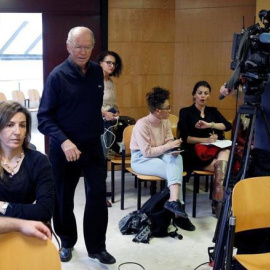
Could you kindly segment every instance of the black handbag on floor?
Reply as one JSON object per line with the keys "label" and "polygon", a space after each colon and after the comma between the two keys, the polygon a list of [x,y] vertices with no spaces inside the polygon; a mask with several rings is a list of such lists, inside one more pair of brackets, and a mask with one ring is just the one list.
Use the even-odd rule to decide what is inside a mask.
{"label": "black handbag on floor", "polygon": [[151,235],[157,237],[167,237],[165,236],[177,237],[180,239],[184,238],[176,232],[179,230],[177,228],[173,223],[173,225],[175,229],[173,232],[169,232],[169,227],[172,222],[174,215],[173,213],[164,208],[164,203],[168,200],[170,196],[170,192],[168,186],[161,191],[155,194],[149,199],[144,203],[140,210],[140,213],[145,214],[147,215],[151,222],[150,229],[151,227]]}
{"label": "black handbag on floor", "polygon": [[174,231],[169,232],[169,228],[173,219],[174,214],[164,208],[164,203],[168,200],[170,196],[170,192],[167,186],[164,190],[155,194],[143,204],[142,208],[138,211],[134,211],[130,213],[124,217],[119,221],[119,229],[122,234],[131,234],[136,233],[136,235],[132,242],[149,243],[150,237],[164,237],[168,236],[182,240],[183,236],[177,233],[178,229],[173,222]]}

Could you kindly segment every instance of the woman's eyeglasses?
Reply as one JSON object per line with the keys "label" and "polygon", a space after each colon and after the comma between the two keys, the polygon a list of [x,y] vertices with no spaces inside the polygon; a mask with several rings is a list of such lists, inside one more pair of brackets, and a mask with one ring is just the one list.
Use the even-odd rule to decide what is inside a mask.
{"label": "woman's eyeglasses", "polygon": [[118,65],[117,63],[110,61],[102,61],[104,62],[110,67],[114,66],[115,67],[119,66]]}

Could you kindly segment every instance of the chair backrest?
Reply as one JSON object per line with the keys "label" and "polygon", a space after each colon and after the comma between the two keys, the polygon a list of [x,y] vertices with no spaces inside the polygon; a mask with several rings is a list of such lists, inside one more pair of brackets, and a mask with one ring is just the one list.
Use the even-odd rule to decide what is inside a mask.
{"label": "chair backrest", "polygon": [[54,244],[50,240],[44,241],[38,239],[34,237],[29,237],[17,232],[11,232],[13,233],[0,234],[0,261],[1,269],[16,270],[27,270],[31,269],[46,270],[61,270],[61,264],[59,254]]}
{"label": "chair backrest", "polygon": [[232,199],[232,208],[233,214],[236,218],[236,225],[235,232],[270,227],[270,201],[269,197],[270,191],[270,176],[266,176],[264,177],[257,177],[245,179],[242,180],[236,184],[233,190]]}
{"label": "chair backrest", "polygon": [[171,124],[172,131],[174,138],[177,138],[177,125],[179,120],[178,116],[171,114],[169,114],[169,118],[168,118]]}
{"label": "chair backrest", "polygon": [[130,155],[131,151],[130,150],[130,145],[131,137],[134,126],[135,125],[130,125],[126,127],[123,132],[123,142],[125,149],[125,153],[126,155]]}
{"label": "chair backrest", "polygon": [[8,101],[7,100],[6,95],[4,93],[0,92],[0,102]]}
{"label": "chair backrest", "polygon": [[38,90],[34,89],[30,89],[28,90],[29,104],[29,108],[37,108],[39,107],[40,99],[40,95]]}
{"label": "chair backrest", "polygon": [[17,102],[21,104],[23,106],[27,107],[25,96],[23,92],[19,90],[13,90],[12,93],[12,100]]}

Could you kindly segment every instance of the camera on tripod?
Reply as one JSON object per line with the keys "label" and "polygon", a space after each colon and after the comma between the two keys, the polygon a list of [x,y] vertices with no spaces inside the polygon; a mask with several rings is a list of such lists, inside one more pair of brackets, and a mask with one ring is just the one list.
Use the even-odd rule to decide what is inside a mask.
{"label": "camera on tripod", "polygon": [[[225,195],[222,204],[221,213],[217,224],[213,241],[216,244],[214,248],[210,247],[208,250],[210,263],[214,263],[214,270],[229,269],[233,269],[231,263],[231,258],[228,251],[232,240],[230,231],[231,223],[233,219],[231,208],[231,201],[233,188],[238,181],[248,178],[253,173],[250,171],[251,159],[250,153],[255,127],[255,122],[258,117],[261,121],[260,129],[266,132],[268,137],[266,142],[270,141],[270,127],[265,112],[261,103],[262,93],[264,92],[266,84],[269,82],[270,64],[270,36],[269,32],[270,24],[270,10],[260,10],[259,17],[264,26],[263,28],[257,23],[245,29],[240,33],[234,35],[232,50],[232,57],[231,68],[234,72],[226,84],[226,88],[231,89],[237,89],[240,84],[244,95],[244,103],[238,108],[235,129],[233,136],[233,141],[224,182]],[[240,168],[235,175],[233,171],[235,161],[235,152],[238,133],[240,127],[241,115],[244,115],[250,119],[248,130],[245,140],[242,156],[240,163]],[[221,100],[225,96],[220,96]]]}
{"label": "camera on tripod", "polygon": [[264,26],[262,28],[259,23],[254,24],[246,29],[243,29],[241,33],[234,34],[231,57],[232,60],[231,65],[231,69],[235,71],[227,84],[227,88],[232,89],[236,89],[240,85],[242,85],[242,90],[245,95],[251,96],[255,96],[263,93],[264,89],[269,77],[268,73],[270,72],[270,35],[269,31],[270,25],[270,10],[261,10],[259,13],[259,17]]}

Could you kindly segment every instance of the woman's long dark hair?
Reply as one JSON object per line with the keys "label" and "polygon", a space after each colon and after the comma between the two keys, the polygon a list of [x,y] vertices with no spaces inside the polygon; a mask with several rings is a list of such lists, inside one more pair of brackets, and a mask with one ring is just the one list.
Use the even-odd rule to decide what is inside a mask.
{"label": "woman's long dark hair", "polygon": [[192,92],[192,96],[193,96],[195,95],[198,88],[202,86],[208,88],[210,93],[211,93],[211,88],[210,84],[206,81],[198,81],[195,85]]}
{"label": "woman's long dark hair", "polygon": [[114,71],[109,76],[115,77],[119,77],[120,76],[122,72],[123,66],[121,58],[116,52],[112,51],[103,51],[98,55],[97,60],[98,64],[99,63],[103,61],[106,56],[110,55],[114,57],[116,62],[115,61],[115,65],[116,63]]}

